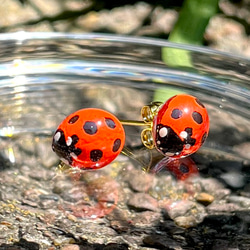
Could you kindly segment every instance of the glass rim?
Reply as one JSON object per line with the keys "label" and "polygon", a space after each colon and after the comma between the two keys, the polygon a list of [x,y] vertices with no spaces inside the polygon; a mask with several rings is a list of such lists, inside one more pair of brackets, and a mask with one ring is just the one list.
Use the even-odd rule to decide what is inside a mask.
{"label": "glass rim", "polygon": [[77,40],[81,39],[88,40],[95,40],[115,42],[123,42],[128,44],[132,44],[149,45],[159,47],[168,47],[172,48],[185,50],[207,54],[227,57],[236,59],[241,60],[245,60],[250,62],[250,58],[248,57],[230,52],[221,51],[200,45],[193,45],[177,43],[174,43],[163,39],[147,37],[141,37],[125,35],[110,34],[98,33],[73,33],[51,32],[36,32],[18,31],[11,33],[4,33],[0,34],[0,41],[12,40],[16,40],[20,44],[27,40],[37,40],[44,39],[42,40],[57,39],[70,39]]}

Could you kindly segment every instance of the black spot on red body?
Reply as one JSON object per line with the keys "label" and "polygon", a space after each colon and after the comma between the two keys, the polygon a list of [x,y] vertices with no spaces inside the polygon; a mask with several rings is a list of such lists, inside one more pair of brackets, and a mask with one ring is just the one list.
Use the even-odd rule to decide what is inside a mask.
{"label": "black spot on red body", "polygon": [[179,170],[182,171],[180,172],[184,174],[189,172],[189,167],[183,164],[182,163],[179,167]]}
{"label": "black spot on red body", "polygon": [[202,137],[201,143],[202,145],[205,141],[208,135],[207,132],[205,132]]}
{"label": "black spot on red body", "polygon": [[189,127],[188,127],[184,129],[186,130],[184,131],[186,131],[188,135],[186,139],[185,137],[185,144],[190,144],[191,146],[195,145],[196,141],[196,139],[192,138],[193,133],[193,129]]}
{"label": "black spot on red body", "polygon": [[201,106],[202,108],[206,108],[205,107],[202,103],[197,97],[195,100],[197,104]]}
{"label": "black spot on red body", "polygon": [[83,151],[79,148],[75,148],[74,150],[73,148],[73,153],[77,156],[79,156],[82,152]]}
{"label": "black spot on red body", "polygon": [[185,128],[185,130],[189,136],[192,136],[193,134],[193,129],[189,127]]}
{"label": "black spot on red body", "polygon": [[73,124],[79,119],[79,115],[76,115],[71,118],[70,119],[68,122],[69,124]]}
{"label": "black spot on red body", "polygon": [[61,135],[58,141],[54,141],[56,140],[53,138],[52,147],[53,150],[59,157],[64,159],[68,161],[70,165],[72,165],[74,158],[73,160],[72,153],[73,153],[77,156],[81,154],[82,152],[83,151],[79,148],[75,147],[75,145],[79,140],[78,136],[77,135],[73,135],[71,136],[72,140],[72,142],[69,146],[66,144],[66,140],[65,135],[63,130],[59,129],[54,133],[60,132]]}
{"label": "black spot on red body", "polygon": [[99,161],[102,157],[103,156],[103,152],[102,151],[98,149],[93,149],[95,150],[91,150],[90,153],[90,157],[91,161],[95,162]]}
{"label": "black spot on red body", "polygon": [[93,135],[97,133],[97,126],[95,122],[91,121],[86,121],[83,127],[84,130],[87,134],[92,135]]}
{"label": "black spot on red body", "polygon": [[112,152],[117,152],[119,149],[121,145],[121,140],[120,139],[116,139],[114,142],[112,150],[114,151]]}
{"label": "black spot on red body", "polygon": [[106,121],[107,126],[113,129],[117,126],[116,125],[114,121],[110,118],[105,118],[105,123]]}
{"label": "black spot on red body", "polygon": [[199,112],[194,111],[192,114],[192,116],[194,120],[197,124],[202,124],[203,121],[202,116]]}
{"label": "black spot on red body", "polygon": [[71,136],[72,140],[72,144],[74,145],[79,141],[79,137],[77,135],[73,135]]}
{"label": "black spot on red body", "polygon": [[179,109],[174,109],[171,114],[171,117],[174,119],[178,119],[182,117],[182,111]]}

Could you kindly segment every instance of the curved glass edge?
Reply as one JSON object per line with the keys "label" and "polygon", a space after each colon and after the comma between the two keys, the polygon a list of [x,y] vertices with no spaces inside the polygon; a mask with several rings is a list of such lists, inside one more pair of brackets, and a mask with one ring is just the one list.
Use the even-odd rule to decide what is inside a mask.
{"label": "curved glass edge", "polygon": [[[177,77],[179,82],[183,81],[185,83],[189,82],[196,85],[203,85],[203,87],[211,88],[215,91],[222,93],[226,91],[239,94],[240,97],[248,99],[248,89],[240,86],[235,86],[228,84],[228,83],[208,76],[195,74],[191,72],[184,72],[167,68],[161,69],[163,68],[152,69],[146,66],[119,64],[108,63],[84,62],[85,61],[71,60],[70,65],[67,61],[61,60],[47,60],[46,62],[37,60],[26,60],[25,65],[21,65],[21,72],[17,70],[13,70],[14,67],[12,63],[7,63],[0,65],[0,81],[2,79],[1,88],[5,86],[5,81],[6,79],[6,86],[9,86],[9,78],[4,79],[7,77],[14,77],[22,75],[47,74],[59,74],[63,72],[65,74],[73,74],[79,76],[85,76],[89,75],[96,76],[100,76],[133,78],[137,77],[146,80],[152,80],[159,83],[164,82],[166,75],[174,81]],[[116,70],[118,66],[119,70]]]}
{"label": "curved glass edge", "polygon": [[93,39],[97,40],[117,42],[122,42],[138,44],[149,45],[154,46],[174,48],[179,49],[196,52],[199,51],[200,53],[209,54],[219,55],[221,56],[228,57],[240,60],[246,60],[250,62],[250,58],[245,57],[240,55],[236,55],[232,53],[228,52],[224,52],[200,46],[173,43],[165,40],[155,38],[151,38],[130,36],[112,34],[90,33],[75,33],[45,32],[35,32],[17,31],[19,32],[0,34],[0,41],[12,40],[16,40],[20,44],[26,40],[47,39],[72,39],[79,40],[77,39],[93,40]]}

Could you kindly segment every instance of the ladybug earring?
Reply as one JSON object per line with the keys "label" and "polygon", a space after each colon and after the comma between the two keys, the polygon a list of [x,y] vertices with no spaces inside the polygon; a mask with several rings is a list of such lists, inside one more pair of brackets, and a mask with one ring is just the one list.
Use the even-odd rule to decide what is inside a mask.
{"label": "ladybug earring", "polygon": [[54,135],[52,145],[53,150],[66,165],[83,169],[96,169],[104,167],[115,159],[122,150],[125,142],[125,133],[122,125],[130,125],[145,126],[141,133],[141,138],[142,142],[147,148],[151,149],[155,147],[159,152],[168,157],[179,158],[189,155],[197,151],[204,142],[208,134],[209,126],[209,120],[207,111],[203,104],[196,98],[189,95],[184,94],[177,95],[167,100],[164,104],[157,102],[143,107],[141,111],[143,121],[120,121],[113,115],[106,111],[98,109],[82,109],[68,116],[58,127]]}
{"label": "ladybug earring", "polygon": [[115,159],[119,154],[123,148],[125,140],[125,133],[122,125],[118,119],[115,116],[108,112],[100,109],[88,108],[90,109],[82,109],[73,113],[64,119],[57,129],[54,135],[52,145],[53,150],[66,165],[83,169],[96,169],[104,167]]}
{"label": "ladybug earring", "polygon": [[180,94],[168,99],[164,104],[158,102],[142,108],[141,113],[145,123],[149,127],[142,131],[141,136],[143,144],[147,147],[151,149],[155,147],[162,154],[169,157],[179,158],[187,156],[197,151],[205,141],[208,135],[209,129],[209,117],[205,107],[198,98],[185,94]]}

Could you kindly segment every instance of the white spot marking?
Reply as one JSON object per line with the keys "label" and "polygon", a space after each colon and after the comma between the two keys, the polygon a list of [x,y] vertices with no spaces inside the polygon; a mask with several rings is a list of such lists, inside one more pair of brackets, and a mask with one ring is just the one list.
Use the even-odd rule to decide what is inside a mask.
{"label": "white spot marking", "polygon": [[164,127],[160,129],[159,132],[159,136],[162,138],[167,136],[168,132],[167,128],[165,127]]}
{"label": "white spot marking", "polygon": [[54,139],[56,142],[59,141],[59,140],[61,136],[61,132],[58,131],[54,136]]}
{"label": "white spot marking", "polygon": [[176,155],[175,154],[170,152],[166,152],[165,155],[169,157]]}
{"label": "white spot marking", "polygon": [[180,133],[180,137],[184,139],[187,139],[188,135],[189,134],[185,131],[183,131]]}
{"label": "white spot marking", "polygon": [[191,145],[189,144],[185,144],[185,149],[190,149]]}
{"label": "white spot marking", "polygon": [[77,160],[78,157],[77,156],[75,153],[71,152],[70,155],[73,159]]}
{"label": "white spot marking", "polygon": [[70,137],[68,137],[66,143],[67,146],[70,146],[72,142],[72,138]]}
{"label": "white spot marking", "polygon": [[157,143],[159,145],[162,143],[158,140]]}

